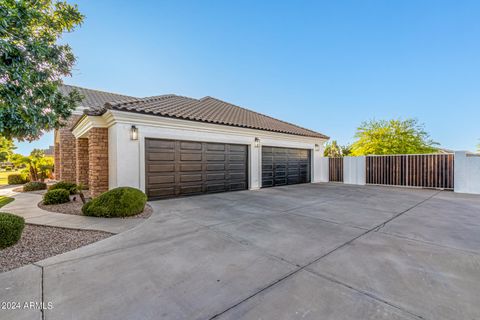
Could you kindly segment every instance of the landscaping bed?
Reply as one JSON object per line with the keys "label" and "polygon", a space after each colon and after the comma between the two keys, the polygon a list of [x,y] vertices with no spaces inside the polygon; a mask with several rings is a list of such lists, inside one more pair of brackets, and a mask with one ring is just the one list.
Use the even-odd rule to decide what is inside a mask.
{"label": "landscaping bed", "polygon": [[[43,204],[43,201],[39,202],[38,205],[41,209],[52,212],[59,213],[77,215],[83,215],[82,210],[81,211],[83,204],[77,195],[76,201],[71,201],[66,203],[51,205],[47,205]],[[149,218],[153,211],[150,205],[146,204],[143,212],[137,215],[126,217],[123,219],[129,219],[142,218],[144,219]]]}
{"label": "landscaping bed", "polygon": [[113,234],[107,232],[86,230],[69,229],[28,224],[25,225],[21,238],[15,245],[0,250],[0,272],[4,272],[13,269],[63,253],[89,244],[109,237]]}

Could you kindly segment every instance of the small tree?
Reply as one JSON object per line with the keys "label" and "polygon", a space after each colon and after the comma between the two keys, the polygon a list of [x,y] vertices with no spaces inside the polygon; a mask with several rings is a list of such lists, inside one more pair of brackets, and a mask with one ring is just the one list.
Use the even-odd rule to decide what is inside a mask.
{"label": "small tree", "polygon": [[10,161],[11,156],[13,155],[13,151],[15,148],[13,141],[2,136],[0,136],[0,162]]}
{"label": "small tree", "polygon": [[350,145],[346,145],[342,146],[338,145],[337,141],[333,140],[331,143],[327,143],[324,152],[324,156],[327,157],[341,157],[350,155],[351,151],[350,150]]}
{"label": "small tree", "polygon": [[78,10],[76,5],[71,5],[66,2],[47,0],[34,1],[0,0],[0,131],[7,139],[16,138],[20,140],[35,140],[42,134],[42,130],[49,130],[59,127],[69,116],[81,99],[80,94],[75,90],[66,96],[61,94],[58,89],[62,82],[62,78],[70,75],[75,59],[71,49],[68,45],[57,44],[57,40],[61,37],[62,33],[71,31],[82,22],[84,17]]}
{"label": "small tree", "polygon": [[15,157],[15,165],[26,165],[31,181],[39,181],[44,182],[44,180],[50,176],[53,168],[53,159],[46,157],[43,151],[38,149],[34,149],[28,157],[20,155]]}
{"label": "small tree", "polygon": [[416,154],[433,153],[439,151],[435,146],[439,144],[430,139],[429,135],[425,130],[423,124],[419,124],[416,119],[408,119],[404,120],[374,120],[363,122],[357,130],[355,137],[357,140],[352,144],[351,151],[353,156],[370,155],[403,154]]}

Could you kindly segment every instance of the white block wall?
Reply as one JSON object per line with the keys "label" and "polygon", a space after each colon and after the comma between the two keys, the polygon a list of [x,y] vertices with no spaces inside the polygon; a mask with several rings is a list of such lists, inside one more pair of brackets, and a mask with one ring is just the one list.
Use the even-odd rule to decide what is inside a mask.
{"label": "white block wall", "polygon": [[343,167],[344,183],[347,184],[366,185],[366,156],[360,156],[358,157],[343,157]]}
{"label": "white block wall", "polygon": [[454,192],[465,193],[480,194],[480,155],[476,154],[470,154],[466,152],[455,152],[454,175]]}
{"label": "white block wall", "polygon": [[321,157],[319,161],[320,173],[320,177],[319,182],[329,182],[329,158],[327,157]]}

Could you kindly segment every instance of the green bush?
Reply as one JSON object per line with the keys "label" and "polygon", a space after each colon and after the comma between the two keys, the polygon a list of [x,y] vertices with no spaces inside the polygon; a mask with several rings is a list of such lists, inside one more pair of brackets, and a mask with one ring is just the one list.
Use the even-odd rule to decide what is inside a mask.
{"label": "green bush", "polygon": [[31,191],[42,190],[46,190],[47,188],[47,187],[46,183],[42,182],[27,182],[23,187],[23,191]]}
{"label": "green bush", "polygon": [[77,185],[74,183],[62,181],[59,182],[49,187],[49,190],[63,189],[69,191],[69,193],[73,195],[74,194],[77,192]]}
{"label": "green bush", "polygon": [[10,174],[12,175],[8,175],[8,183],[9,185],[22,184],[29,182],[29,179],[26,175],[22,174]]}
{"label": "green bush", "polygon": [[24,218],[12,214],[6,213],[0,213],[0,249],[8,247],[18,242],[20,238],[25,225]]}
{"label": "green bush", "polygon": [[144,209],[148,197],[141,191],[137,189],[129,187],[119,187],[106,192],[86,203],[82,208],[83,215],[102,217],[121,217],[132,216],[141,213]]}
{"label": "green bush", "polygon": [[50,190],[46,192],[43,198],[43,204],[48,205],[65,203],[70,201],[70,192],[64,189],[53,189],[55,190]]}

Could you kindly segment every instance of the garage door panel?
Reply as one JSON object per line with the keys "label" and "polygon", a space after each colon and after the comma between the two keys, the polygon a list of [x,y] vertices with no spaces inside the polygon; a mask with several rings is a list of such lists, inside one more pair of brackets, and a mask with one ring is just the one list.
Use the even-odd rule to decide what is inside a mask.
{"label": "garage door panel", "polygon": [[148,155],[148,160],[154,160],[167,161],[171,161],[175,160],[175,154],[172,152],[153,152]]}
{"label": "garage door panel", "polygon": [[170,172],[174,170],[175,166],[174,164],[164,164],[160,165],[150,165],[148,166],[148,170],[153,173],[156,172]]}
{"label": "garage door panel", "polygon": [[262,187],[269,187],[302,183],[310,182],[310,150],[304,149],[270,147],[262,147]]}
{"label": "garage door panel", "polygon": [[180,160],[183,161],[201,161],[202,159],[202,154],[200,153],[182,153],[180,156]]}
{"label": "garage door panel", "polygon": [[246,166],[246,163],[242,163],[240,164],[230,164],[229,167],[230,171],[243,171]]}
{"label": "garage door panel", "polygon": [[194,185],[188,185],[180,186],[180,195],[186,195],[199,194],[203,193],[202,184],[198,184]]}
{"label": "garage door panel", "polygon": [[162,140],[157,140],[147,139],[146,142],[146,148],[167,149],[171,149],[171,150],[175,149],[175,143],[174,141]]}
{"label": "garage door panel", "polygon": [[175,177],[172,173],[172,175],[158,176],[148,176],[147,179],[147,183],[152,184],[161,184],[174,183],[175,181]]}
{"label": "garage door panel", "polygon": [[214,161],[220,162],[224,162],[226,158],[226,155],[222,153],[223,154],[211,154],[211,153],[206,155],[206,160],[210,162],[216,162]]}
{"label": "garage door panel", "polygon": [[239,180],[243,181],[247,178],[245,173],[230,173],[230,180]]}
{"label": "garage door panel", "polygon": [[218,180],[225,180],[225,173],[217,173],[215,174],[207,174],[206,179],[207,181]]}
{"label": "garage door panel", "polygon": [[182,163],[181,165],[180,163],[180,172],[189,172],[198,171],[202,171],[202,164],[194,163],[196,164],[186,164]]}
{"label": "garage door panel", "polygon": [[183,150],[202,150],[202,143],[194,142],[180,142],[180,149]]}
{"label": "garage door panel", "polygon": [[180,175],[180,182],[195,182],[202,181],[202,174],[200,173],[201,174],[189,175]]}
{"label": "garage door panel", "polygon": [[171,197],[175,195],[175,188],[173,187],[169,187],[165,188],[153,188],[149,189],[149,197]]}
{"label": "garage door panel", "polygon": [[206,144],[206,147],[207,151],[225,151],[225,147],[226,148],[224,144]]}
{"label": "garage door panel", "polygon": [[228,191],[224,183],[220,184],[210,184],[206,186],[206,191],[210,193],[217,192],[223,192]]}
{"label": "garage door panel", "polygon": [[229,145],[230,147],[230,152],[234,152],[247,153],[248,147],[244,145]]}
{"label": "garage door panel", "polygon": [[210,163],[206,165],[206,170],[209,171],[224,171],[225,169],[225,164],[210,164]]}
{"label": "garage door panel", "polygon": [[237,190],[244,190],[248,188],[248,146],[227,144],[184,141],[176,141],[152,139],[146,139],[146,157],[146,191],[149,199],[158,199],[207,193]]}

